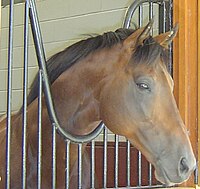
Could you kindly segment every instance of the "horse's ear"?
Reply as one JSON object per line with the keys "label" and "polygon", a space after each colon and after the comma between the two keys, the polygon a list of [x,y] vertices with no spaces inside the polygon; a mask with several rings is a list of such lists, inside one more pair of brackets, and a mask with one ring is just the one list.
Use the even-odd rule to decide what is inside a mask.
{"label": "horse's ear", "polygon": [[142,44],[145,38],[146,39],[150,34],[150,32],[152,28],[154,21],[154,19],[151,19],[148,24],[144,27],[138,29],[134,32],[128,37],[124,40],[124,43],[123,43],[126,48],[132,50],[130,51],[134,50],[135,47]]}
{"label": "horse's ear", "polygon": [[171,31],[161,34],[155,37],[154,36],[154,40],[162,46],[167,49],[169,45],[172,41],[176,35],[178,31],[178,23],[176,23],[174,27],[173,27]]}

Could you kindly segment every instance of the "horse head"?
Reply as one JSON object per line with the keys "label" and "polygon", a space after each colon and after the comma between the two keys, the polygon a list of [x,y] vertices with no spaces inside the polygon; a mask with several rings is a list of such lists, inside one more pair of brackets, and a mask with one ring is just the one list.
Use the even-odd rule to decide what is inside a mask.
{"label": "horse head", "polygon": [[153,22],[152,21],[145,27],[137,30],[124,40],[120,48],[120,56],[118,66],[120,69],[113,70],[102,91],[100,97],[100,110],[101,118],[108,128],[115,133],[124,136],[137,148],[141,151],[150,162],[154,165],[156,177],[159,181],[168,185],[172,185],[176,183],[181,183],[186,180],[194,169],[196,162],[186,128],[182,120],[176,104],[173,92],[174,85],[173,80],[167,69],[167,48],[177,33],[178,27],[176,26],[169,32],[161,34],[155,37],[150,36],[150,32],[152,27]]}

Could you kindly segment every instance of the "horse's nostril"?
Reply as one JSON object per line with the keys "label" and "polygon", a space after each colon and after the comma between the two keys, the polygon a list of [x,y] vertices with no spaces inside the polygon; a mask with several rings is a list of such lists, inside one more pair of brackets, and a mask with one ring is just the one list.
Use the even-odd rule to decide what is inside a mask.
{"label": "horse's nostril", "polygon": [[182,159],[181,157],[179,171],[180,171],[180,175],[182,175],[182,176],[188,173],[189,171],[188,163],[186,158],[183,157]]}

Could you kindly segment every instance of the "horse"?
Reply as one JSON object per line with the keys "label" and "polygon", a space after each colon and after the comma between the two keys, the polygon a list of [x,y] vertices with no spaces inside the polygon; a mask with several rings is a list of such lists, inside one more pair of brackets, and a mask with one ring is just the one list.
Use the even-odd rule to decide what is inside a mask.
{"label": "horse", "polygon": [[[89,133],[95,129],[101,121],[114,133],[126,137],[146,158],[155,168],[155,175],[158,181],[168,186],[181,183],[187,180],[195,169],[196,161],[185,125],[182,120],[176,104],[173,92],[174,85],[173,80],[167,69],[168,59],[168,46],[172,41],[176,35],[178,28],[177,24],[171,31],[152,37],[150,33],[154,21],[150,21],[146,26],[135,30],[120,28],[113,32],[109,32],[82,40],[70,46],[64,50],[52,56],[47,62],[47,69],[57,116],[61,126],[65,131],[75,135],[84,135]],[[37,137],[37,114],[38,82],[35,78],[28,98],[27,117],[27,188],[36,188],[37,178],[37,148],[38,144]],[[20,111],[11,117],[12,128],[11,137],[11,188],[21,188],[21,173],[22,129],[21,125],[22,121],[22,111]],[[42,155],[42,188],[46,189],[51,188],[51,156],[52,150],[51,145],[51,123],[49,118],[46,103],[43,95],[42,100],[42,142],[43,146]],[[56,143],[57,149],[57,165],[56,169],[57,177],[57,188],[65,188],[65,142],[58,134]],[[0,188],[5,187],[6,157],[5,147],[6,139],[6,118],[0,121],[0,144],[1,148],[0,165]],[[70,156],[70,188],[77,188],[76,168],[77,156],[77,144],[71,144],[69,156]],[[83,146],[83,169],[87,173],[84,178],[83,188],[90,188],[87,176],[89,173],[88,169],[89,163],[85,151],[86,143]]]}

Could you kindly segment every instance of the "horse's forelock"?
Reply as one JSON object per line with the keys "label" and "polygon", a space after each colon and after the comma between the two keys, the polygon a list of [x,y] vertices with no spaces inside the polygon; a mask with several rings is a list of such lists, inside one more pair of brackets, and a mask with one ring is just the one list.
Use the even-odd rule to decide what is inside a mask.
{"label": "horse's forelock", "polygon": [[167,65],[168,61],[168,53],[166,49],[165,49],[153,39],[153,37],[149,36],[151,37],[146,38],[141,45],[137,46],[133,54],[133,59],[135,63],[145,63],[150,65],[153,64],[158,57],[162,59],[165,64]]}

